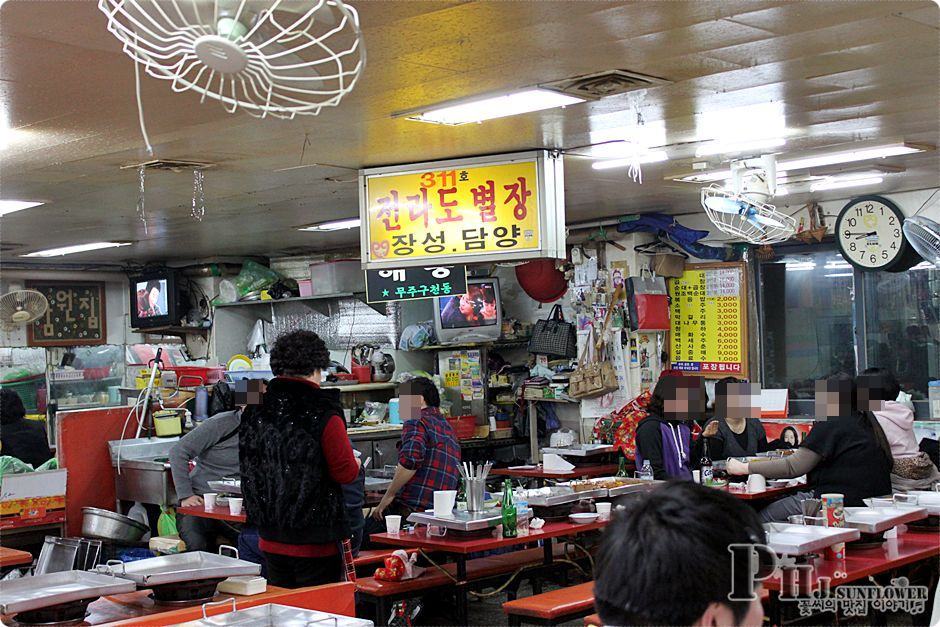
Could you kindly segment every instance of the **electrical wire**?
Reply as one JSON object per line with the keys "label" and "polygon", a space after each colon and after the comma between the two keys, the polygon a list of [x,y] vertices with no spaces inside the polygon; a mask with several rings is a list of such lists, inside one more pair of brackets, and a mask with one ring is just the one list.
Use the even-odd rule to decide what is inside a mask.
{"label": "electrical wire", "polygon": [[[138,112],[138,116],[140,128],[148,155],[152,156],[154,152],[147,132],[144,118],[142,101],[139,62],[135,59],[134,65],[135,71],[135,89]],[[135,35],[135,43],[137,43],[137,38]]]}

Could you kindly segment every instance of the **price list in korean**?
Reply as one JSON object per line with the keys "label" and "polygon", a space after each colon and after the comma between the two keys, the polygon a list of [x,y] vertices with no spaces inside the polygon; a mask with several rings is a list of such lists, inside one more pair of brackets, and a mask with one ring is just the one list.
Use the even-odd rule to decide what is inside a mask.
{"label": "price list in korean", "polygon": [[681,277],[670,280],[671,308],[671,349],[672,367],[679,370],[710,375],[740,375],[744,372],[745,356],[743,348],[742,317],[743,313],[741,267],[696,270],[688,268]]}

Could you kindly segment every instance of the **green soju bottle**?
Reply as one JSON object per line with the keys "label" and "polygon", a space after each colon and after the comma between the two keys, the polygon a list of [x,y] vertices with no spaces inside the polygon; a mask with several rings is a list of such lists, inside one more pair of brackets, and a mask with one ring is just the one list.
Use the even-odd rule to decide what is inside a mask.
{"label": "green soju bottle", "polygon": [[513,538],[517,536],[517,511],[513,501],[511,481],[507,479],[504,483],[503,489],[502,506],[501,512],[502,516],[503,537],[508,538]]}
{"label": "green soju bottle", "polygon": [[618,454],[619,460],[619,465],[616,474],[617,477],[628,477],[628,474],[626,464],[626,458],[622,452]]}

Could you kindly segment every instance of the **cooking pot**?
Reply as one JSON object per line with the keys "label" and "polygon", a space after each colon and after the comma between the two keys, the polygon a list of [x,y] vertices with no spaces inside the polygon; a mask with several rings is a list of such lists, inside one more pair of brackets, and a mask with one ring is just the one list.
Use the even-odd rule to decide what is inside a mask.
{"label": "cooking pot", "polygon": [[83,515],[82,532],[83,536],[129,543],[137,543],[149,529],[145,524],[112,511],[91,507],[82,508]]}

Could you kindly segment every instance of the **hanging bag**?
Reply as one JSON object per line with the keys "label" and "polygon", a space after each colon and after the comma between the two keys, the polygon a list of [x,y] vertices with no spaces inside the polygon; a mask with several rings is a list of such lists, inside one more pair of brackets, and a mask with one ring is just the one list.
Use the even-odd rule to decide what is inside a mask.
{"label": "hanging bag", "polygon": [[627,292],[631,331],[666,331],[670,329],[668,295],[665,280],[662,276],[643,276],[642,270],[640,277],[630,277],[627,282]]}
{"label": "hanging bag", "polygon": [[553,357],[570,359],[577,356],[577,344],[576,333],[574,324],[564,321],[561,305],[554,305],[547,319],[541,319],[536,322],[528,347],[528,351],[533,354],[541,354]]}
{"label": "hanging bag", "polygon": [[593,326],[585,344],[584,349],[578,363],[578,367],[571,375],[569,381],[569,396],[578,399],[588,399],[597,397],[619,389],[615,368],[609,360],[599,358],[596,348],[596,336]]}

